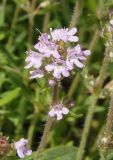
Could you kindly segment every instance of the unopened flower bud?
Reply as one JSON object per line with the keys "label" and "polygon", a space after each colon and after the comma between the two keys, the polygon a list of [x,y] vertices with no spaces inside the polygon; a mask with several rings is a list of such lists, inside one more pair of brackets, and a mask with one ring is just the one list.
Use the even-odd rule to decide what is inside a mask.
{"label": "unopened flower bud", "polygon": [[73,107],[75,104],[73,100],[70,102],[70,106]]}
{"label": "unopened flower bud", "polygon": [[49,80],[49,85],[52,87],[54,87],[56,83],[55,80],[51,80],[53,79]]}

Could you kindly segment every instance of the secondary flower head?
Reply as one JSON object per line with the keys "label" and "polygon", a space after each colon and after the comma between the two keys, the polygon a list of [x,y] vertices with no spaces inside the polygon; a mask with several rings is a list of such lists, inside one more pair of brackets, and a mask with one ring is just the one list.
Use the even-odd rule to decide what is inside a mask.
{"label": "secondary flower head", "polygon": [[14,143],[14,146],[16,150],[19,157],[20,158],[24,158],[24,156],[29,155],[33,154],[32,153],[32,150],[27,149],[26,146],[28,142],[26,139],[23,138],[18,141]]}
{"label": "secondary flower head", "polygon": [[53,117],[56,116],[57,118],[57,120],[61,120],[63,117],[63,113],[65,115],[69,113],[69,110],[62,104],[57,104],[59,105],[52,106],[52,108],[49,112],[49,116]]}
{"label": "secondary flower head", "polygon": [[67,42],[77,42],[79,37],[75,36],[77,29],[75,28],[70,29],[66,28],[61,28],[63,29],[56,29],[54,30],[50,29],[50,35],[49,35],[46,33],[41,33],[41,35],[39,36],[37,44],[34,46],[35,50],[35,51],[29,50],[31,51],[27,51],[27,56],[25,60],[27,64],[25,67],[27,69],[31,69],[30,71],[31,77],[29,78],[41,78],[46,75],[50,75],[49,76],[51,79],[60,80],[64,77],[66,77],[70,76],[72,70],[74,70],[75,66],[81,68],[85,67],[84,66],[84,62],[86,59],[86,57],[90,55],[90,51],[89,50],[83,51],[80,45],[77,45],[73,48],[67,46]]}

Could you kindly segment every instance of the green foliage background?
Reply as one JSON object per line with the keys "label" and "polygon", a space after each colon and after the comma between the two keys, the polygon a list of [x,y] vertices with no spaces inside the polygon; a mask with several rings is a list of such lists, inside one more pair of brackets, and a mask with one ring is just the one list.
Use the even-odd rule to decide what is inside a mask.
{"label": "green foliage background", "polygon": [[[33,47],[37,40],[39,33],[36,29],[37,28],[42,32],[48,32],[50,27],[54,28],[69,27],[70,22],[76,0],[45,1],[48,5],[44,7],[40,7],[43,1],[37,0],[34,8],[30,10],[28,1],[24,0],[1,0],[0,3],[0,131],[3,135],[8,136],[10,141],[14,140],[15,141],[22,137],[29,138],[30,146],[35,151],[42,135],[51,99],[51,90],[47,83],[47,79],[33,80],[29,80],[29,74],[24,68],[25,64],[26,50]],[[100,0],[84,0],[84,5],[83,10],[77,22],[78,34],[80,41],[84,48],[91,49],[92,54],[89,59],[87,66],[83,71],[79,70],[75,70],[75,75],[67,79],[64,79],[61,84],[61,98],[67,94],[75,76],[78,77],[72,98],[75,102],[75,106],[69,110],[72,112],[61,121],[55,123],[52,128],[49,138],[48,146],[47,147],[52,149],[45,152],[46,157],[42,160],[74,160],[76,157],[76,151],[80,141],[85,118],[88,109],[92,103],[92,86],[99,74],[100,68],[102,64],[105,48],[103,39],[100,35],[101,25],[101,21],[99,18]],[[113,74],[112,67],[113,69],[113,63],[110,63],[109,70],[97,103],[94,116],[91,125],[90,132],[85,150],[84,160],[99,160],[99,154],[97,151],[96,142],[101,131],[105,124],[109,105]],[[109,155],[108,160],[113,159],[111,155]],[[61,144],[61,148],[53,148],[57,146],[60,147]],[[53,157],[49,156],[53,154]],[[30,157],[26,159],[30,160]]]}

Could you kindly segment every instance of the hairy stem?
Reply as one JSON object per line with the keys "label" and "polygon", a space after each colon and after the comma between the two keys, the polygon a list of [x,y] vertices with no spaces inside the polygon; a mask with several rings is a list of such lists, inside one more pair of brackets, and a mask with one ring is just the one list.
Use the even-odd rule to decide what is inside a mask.
{"label": "hairy stem", "polygon": [[103,152],[101,150],[100,152],[100,160],[106,160],[106,159]]}
{"label": "hairy stem", "polygon": [[75,4],[74,10],[70,24],[69,28],[71,28],[75,27],[79,18],[83,8],[84,4],[84,0],[77,0],[77,2]]}
{"label": "hairy stem", "polygon": [[47,143],[48,135],[49,137],[51,127],[53,122],[53,118],[48,116],[45,126],[44,132],[42,137],[41,140],[40,144],[37,151],[35,158],[35,160],[40,160],[42,153]]}
{"label": "hairy stem", "polygon": [[107,121],[106,126],[106,134],[107,136],[111,135],[112,130],[113,126],[113,92],[112,94],[110,104],[109,110],[108,113]]}
{"label": "hairy stem", "polygon": [[107,71],[109,63],[109,48],[106,48],[105,56],[103,62],[102,68],[101,68],[99,77],[98,77],[94,87],[94,90],[93,97],[96,97],[93,100],[92,105],[89,107],[88,112],[86,116],[84,127],[82,136],[80,144],[80,146],[77,153],[76,160],[82,160],[84,153],[84,151],[86,144],[89,133],[91,123],[95,109],[95,108],[99,94],[102,86],[107,74]]}
{"label": "hairy stem", "polygon": [[77,153],[76,160],[82,160],[82,158],[84,154],[84,150],[88,136],[90,128],[91,122],[95,108],[96,102],[96,98],[94,98],[91,106],[89,107],[87,115],[85,121],[83,132],[80,144],[79,148]]}
{"label": "hairy stem", "polygon": [[[48,137],[50,133],[51,128],[54,120],[54,118],[53,118],[49,116],[48,116],[45,126],[43,136],[42,136],[40,144],[37,150],[36,155],[34,159],[35,160],[40,160],[40,158],[45,147],[47,143]],[[53,88],[53,93],[52,100],[51,104],[54,105],[57,103],[58,93],[58,84],[56,81],[56,84]]]}

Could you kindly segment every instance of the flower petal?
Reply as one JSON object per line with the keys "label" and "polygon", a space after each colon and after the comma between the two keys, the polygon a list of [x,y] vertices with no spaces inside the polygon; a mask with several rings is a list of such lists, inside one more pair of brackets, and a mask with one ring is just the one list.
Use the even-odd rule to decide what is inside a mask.
{"label": "flower petal", "polygon": [[62,113],[63,112],[59,111],[57,113],[57,120],[61,120],[63,118]]}
{"label": "flower petal", "polygon": [[79,40],[77,36],[69,36],[68,39],[68,41],[73,42],[77,42]]}
{"label": "flower petal", "polygon": [[84,67],[84,63],[83,65],[78,59],[75,59],[71,60],[77,67],[82,68]]}
{"label": "flower petal", "polygon": [[54,64],[48,64],[50,65],[46,65],[45,68],[47,71],[51,71],[54,70]]}
{"label": "flower petal", "polygon": [[68,35],[72,36],[72,35],[76,34],[77,30],[77,28],[73,28],[68,31]]}
{"label": "flower petal", "polygon": [[52,117],[56,116],[55,115],[55,113],[54,108],[50,110],[48,114]]}
{"label": "flower petal", "polygon": [[66,115],[67,114],[69,113],[69,110],[65,107],[62,108],[62,113]]}

